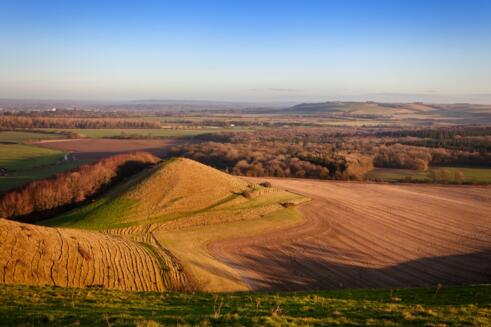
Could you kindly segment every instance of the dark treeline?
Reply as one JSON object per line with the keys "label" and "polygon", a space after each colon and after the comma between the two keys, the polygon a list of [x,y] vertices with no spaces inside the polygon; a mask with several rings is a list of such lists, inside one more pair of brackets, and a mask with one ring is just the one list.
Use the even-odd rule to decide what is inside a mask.
{"label": "dark treeline", "polygon": [[138,152],[136,153],[124,154],[106,158],[94,163],[85,165],[70,171],[58,174],[48,179],[34,181],[20,188],[7,192],[0,196],[0,217],[14,219],[26,222],[35,222],[75,206],[98,194],[103,190],[119,180],[135,173],[150,165],[157,163],[160,159],[146,152]]}
{"label": "dark treeline", "polygon": [[0,115],[0,129],[21,129],[44,128],[77,128],[82,129],[95,128],[93,129],[102,128],[154,128],[160,128],[160,123],[153,121],[118,118],[79,118],[45,117],[32,117],[20,116]]}

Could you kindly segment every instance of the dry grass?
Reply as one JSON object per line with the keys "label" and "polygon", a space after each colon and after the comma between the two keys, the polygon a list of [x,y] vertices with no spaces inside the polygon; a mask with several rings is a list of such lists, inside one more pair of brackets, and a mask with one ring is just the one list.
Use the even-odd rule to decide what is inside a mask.
{"label": "dry grass", "polygon": [[152,169],[135,176],[124,184],[118,186],[95,202],[62,215],[45,223],[51,226],[57,226],[96,229],[106,229],[126,227],[141,224],[159,223],[186,217],[208,211],[235,199],[239,193],[248,188],[249,183],[242,180],[188,159],[179,158],[167,161]]}
{"label": "dry grass", "polygon": [[137,185],[123,196],[139,204],[134,208],[135,216],[125,218],[125,222],[134,222],[165,215],[206,209],[247,188],[248,183],[241,179],[229,175],[192,160],[179,158],[166,163],[146,179]]}
{"label": "dry grass", "polygon": [[181,268],[172,256],[160,249],[157,244],[153,244],[133,241],[120,237],[105,234],[98,232],[42,227],[0,219],[0,254],[0,268],[0,282],[4,284],[17,284],[50,285],[68,287],[103,287],[108,288],[141,291],[159,291],[184,288],[187,282],[186,278],[181,272]]}

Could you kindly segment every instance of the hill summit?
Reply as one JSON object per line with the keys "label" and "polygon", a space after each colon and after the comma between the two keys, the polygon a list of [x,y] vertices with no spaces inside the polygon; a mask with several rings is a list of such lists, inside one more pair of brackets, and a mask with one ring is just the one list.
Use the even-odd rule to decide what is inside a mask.
{"label": "hill summit", "polygon": [[137,224],[168,220],[177,217],[181,214],[190,213],[208,209],[220,204],[236,194],[243,192],[248,186],[248,182],[192,160],[183,158],[173,158],[162,163],[157,166],[134,177],[110,191],[100,199],[85,207],[75,210],[49,221],[47,225],[66,226],[98,229],[103,228],[122,227]]}

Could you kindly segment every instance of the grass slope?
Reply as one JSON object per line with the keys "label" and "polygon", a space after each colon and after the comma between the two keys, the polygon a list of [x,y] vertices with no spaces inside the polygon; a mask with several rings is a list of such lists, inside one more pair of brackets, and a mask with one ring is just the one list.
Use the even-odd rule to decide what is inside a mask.
{"label": "grass slope", "polygon": [[0,286],[0,326],[27,325],[42,325],[65,326],[69,325],[106,326],[156,326],[173,325],[182,326],[197,325],[246,326],[250,325],[273,326],[283,325],[296,326],[324,326],[328,325],[375,326],[418,325],[434,326],[461,325],[488,326],[491,322],[491,285],[482,286],[430,288],[382,290],[354,290],[268,294],[264,293],[207,294],[130,292],[90,289],[14,286]]}
{"label": "grass slope", "polygon": [[85,207],[70,212],[46,223],[51,226],[75,227],[80,228],[99,229],[131,226],[136,224],[162,222],[206,211],[232,200],[241,192],[247,188],[248,183],[242,180],[188,159],[180,158],[167,161],[149,171],[143,172],[111,191],[95,202]]}
{"label": "grass slope", "polygon": [[120,237],[93,231],[87,231],[71,229],[56,229],[20,223],[0,218],[0,253],[4,254],[0,258],[0,281],[4,284],[16,284],[49,285],[69,287],[90,287],[94,286],[117,289],[144,291],[163,291],[171,289],[183,289],[186,285],[186,278],[182,275],[178,266],[173,264],[173,257],[169,257],[165,252],[161,251],[157,244],[138,242]]}

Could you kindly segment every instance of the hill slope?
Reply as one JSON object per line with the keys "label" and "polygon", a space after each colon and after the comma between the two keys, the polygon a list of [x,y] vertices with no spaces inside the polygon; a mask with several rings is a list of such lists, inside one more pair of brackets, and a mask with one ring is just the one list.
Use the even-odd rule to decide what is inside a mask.
{"label": "hill slope", "polygon": [[49,226],[73,227],[95,229],[106,229],[120,227],[126,227],[143,223],[151,223],[160,222],[177,218],[197,212],[204,211],[232,200],[248,188],[248,183],[241,179],[234,177],[192,160],[181,158],[175,158],[167,161],[148,171],[142,173],[115,188],[97,201],[85,207],[74,210],[61,216],[46,222]]}
{"label": "hill slope", "polygon": [[98,232],[67,229],[59,229],[36,226],[0,219],[0,268],[0,283],[5,284],[17,284],[48,285],[68,287],[80,287],[93,286],[117,289],[145,291],[162,291],[172,289],[176,290],[186,288],[187,280],[177,260],[155,243],[136,242],[127,239]]}
{"label": "hill slope", "polygon": [[189,159],[178,158],[170,160],[140,174],[121,184],[93,203],[46,222],[45,225],[101,230],[114,235],[130,239],[153,238],[179,259],[186,273],[200,289],[214,291],[247,290],[247,286],[239,279],[228,277],[234,274],[233,268],[229,267],[210,255],[207,247],[211,241],[265,232],[300,223],[302,218],[292,205],[307,201],[305,197],[271,187],[264,187],[224,173]]}

